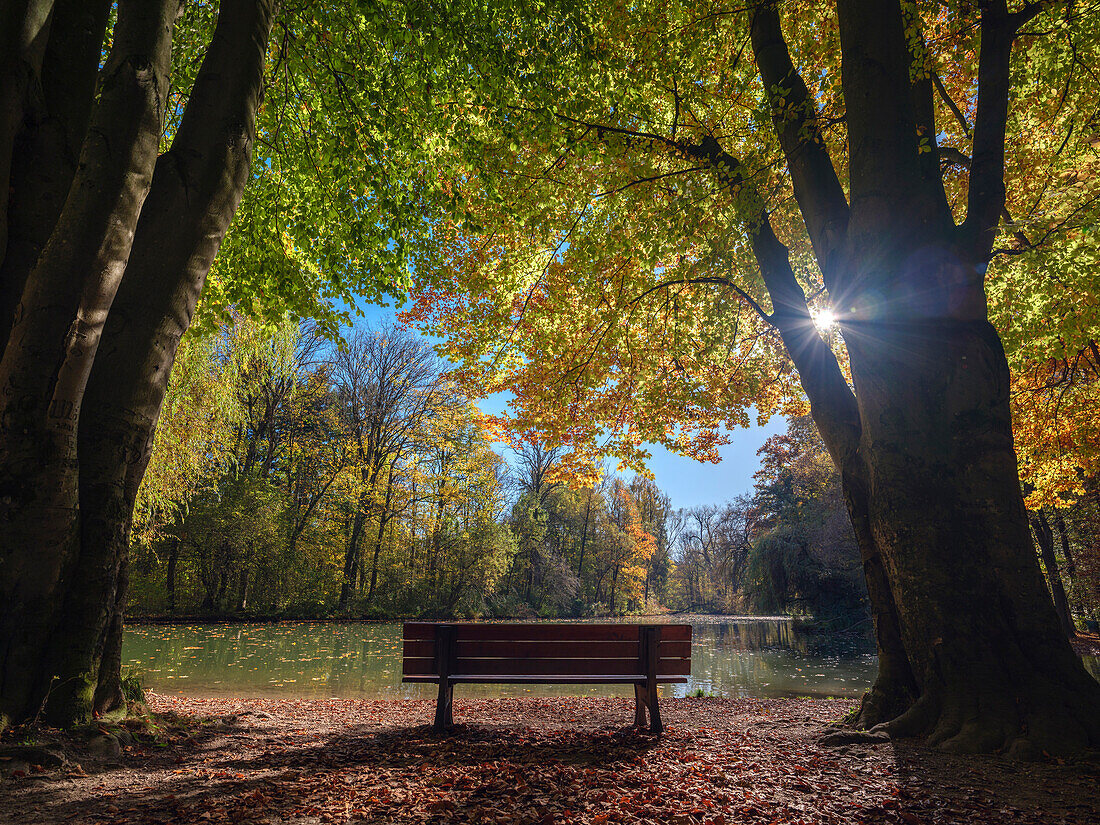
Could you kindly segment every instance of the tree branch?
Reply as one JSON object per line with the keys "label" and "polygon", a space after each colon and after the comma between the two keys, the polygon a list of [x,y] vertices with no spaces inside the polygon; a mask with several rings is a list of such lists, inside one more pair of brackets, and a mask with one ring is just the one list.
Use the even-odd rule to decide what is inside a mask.
{"label": "tree branch", "polygon": [[670,280],[649,288],[630,300],[630,304],[635,304],[654,292],[676,285],[699,284],[714,284],[724,286],[733,290],[769,325],[773,325],[772,317],[749,295],[742,289],[725,277],[699,277],[697,278],[684,278]]}
{"label": "tree branch", "polygon": [[967,215],[958,232],[962,247],[973,263],[989,260],[999,217],[1005,203],[1006,193],[1004,181],[1004,146],[1008,111],[1010,76],[1010,54],[1015,31],[1004,0],[993,0],[982,7],[980,23],[981,45],[979,58],[977,104],[972,156],[968,188]]}
{"label": "tree branch", "polygon": [[861,426],[856,398],[844,377],[834,353],[822,338],[813,322],[804,293],[791,267],[788,248],[779,241],[765,212],[751,238],[752,248],[774,308],[771,317],[797,370],[811,407],[811,414],[838,469],[847,466],[858,449]]}
{"label": "tree branch", "polygon": [[751,41],[760,75],[772,109],[772,121],[784,153],[791,176],[795,195],[826,283],[830,289],[836,289],[839,270],[837,253],[845,238],[849,217],[848,203],[821,134],[815,105],[802,78],[793,65],[781,27],[778,11],[774,2],[767,0],[756,7],[751,26]]}
{"label": "tree branch", "polygon": [[938,73],[932,72],[932,80],[935,87],[942,100],[952,113],[962,129],[966,138],[971,139],[971,128],[963,113],[955,103],[947,91]]}
{"label": "tree branch", "polygon": [[[747,221],[752,249],[773,306],[773,313],[762,316],[777,329],[797,369],[804,389],[810,402],[812,415],[838,468],[847,466],[858,448],[861,426],[856,398],[841,371],[835,355],[820,335],[812,319],[807,300],[790,264],[789,251],[775,234],[761,197],[753,190],[748,195],[757,206]],[[708,161],[730,186],[751,188],[742,175],[740,160],[724,151],[712,136],[707,136],[700,144],[680,147],[689,156]],[[753,303],[749,297],[739,290],[742,297]]]}

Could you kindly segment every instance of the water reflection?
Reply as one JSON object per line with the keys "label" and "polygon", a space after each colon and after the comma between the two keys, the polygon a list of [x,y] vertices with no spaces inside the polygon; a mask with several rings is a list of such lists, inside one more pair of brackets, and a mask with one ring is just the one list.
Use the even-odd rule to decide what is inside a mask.
{"label": "water reflection", "polygon": [[[299,622],[275,624],[148,625],[127,628],[124,643],[124,663],[145,674],[146,685],[157,692],[208,695],[304,697],[433,698],[436,686],[401,684],[401,624],[384,624]],[[700,690],[720,696],[737,697],[826,696],[857,697],[868,687],[875,673],[875,657],[867,645],[814,633],[785,619],[730,618],[693,623],[692,672],[689,684],[661,686],[663,695],[680,696]],[[624,686],[574,685],[462,685],[463,696],[509,696],[566,694],[625,695]],[[1100,671],[1095,658],[1085,661],[1095,675]]]}

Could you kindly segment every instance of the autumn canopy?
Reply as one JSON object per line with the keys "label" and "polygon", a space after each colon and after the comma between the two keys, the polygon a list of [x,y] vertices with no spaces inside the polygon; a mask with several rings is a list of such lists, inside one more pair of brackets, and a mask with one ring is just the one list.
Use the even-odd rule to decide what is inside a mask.
{"label": "autumn canopy", "polygon": [[1098,300],[1095,282],[1100,13],[1095,3],[1013,0],[938,3],[865,0],[717,3],[358,3],[352,8],[246,0],[203,3],[58,0],[9,0],[0,6],[0,256],[0,719],[5,725],[37,715],[72,723],[118,707],[121,632],[132,516],[181,335],[230,311],[268,318],[312,316],[335,335],[354,295],[411,297],[404,319],[440,335],[468,391],[510,390],[516,402],[501,431],[565,448],[564,469],[582,481],[607,454],[641,467],[647,441],[709,459],[728,428],[760,415],[809,411],[837,469],[873,607],[880,672],[855,721],[965,752],[1003,750],[1022,756],[1100,746],[1100,690],[1066,642],[1037,562],[1025,509],[1078,494],[1097,471]]}

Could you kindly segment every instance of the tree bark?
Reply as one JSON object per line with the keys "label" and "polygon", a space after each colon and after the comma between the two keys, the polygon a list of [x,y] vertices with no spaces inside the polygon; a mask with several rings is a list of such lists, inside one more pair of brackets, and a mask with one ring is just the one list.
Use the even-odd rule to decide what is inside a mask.
{"label": "tree bark", "polygon": [[74,177],[94,100],[93,94],[103,45],[110,3],[106,0],[56,0],[49,20],[48,35],[37,81],[31,84],[22,121],[9,151],[0,148],[0,157],[11,160],[10,182],[5,185],[0,174],[0,191],[11,191],[6,205],[7,219],[0,213],[0,231],[8,230],[6,250],[0,242],[0,353],[5,348],[18,304],[30,274],[59,217]]}
{"label": "tree bark", "polygon": [[986,322],[912,320],[911,324],[863,325],[846,332],[864,425],[863,443],[870,471],[870,522],[897,599],[902,639],[920,689],[920,700],[891,726],[894,731],[928,733],[931,742],[959,752],[1006,749],[1020,756],[1080,749],[1100,740],[1100,687],[1085,671],[1060,630],[1032,545],[1018,479],[1008,407],[1009,371],[995,331]]}
{"label": "tree bark", "polygon": [[77,620],[58,633],[62,621],[69,625],[69,606],[107,614],[114,603],[117,566],[81,554],[78,497],[77,427],[84,393],[105,320],[129,257],[136,224],[151,181],[167,94],[172,30],[179,0],[162,0],[154,3],[120,2],[112,52],[104,68],[100,94],[81,153],[79,169],[53,232],[26,284],[0,364],[0,491],[5,528],[0,629],[0,722],[35,714],[48,694],[47,719],[64,722],[91,714],[96,686],[96,666],[103,654],[105,620],[90,626]]}
{"label": "tree bark", "polygon": [[[0,372],[22,380],[13,385],[53,400],[45,410],[19,408],[20,422],[49,415],[42,427],[53,437],[40,452],[38,476],[54,493],[22,504],[24,533],[57,557],[40,576],[33,610],[24,591],[2,618],[32,629],[44,666],[30,671],[6,654],[0,663],[3,685],[1,716],[26,719],[48,694],[47,718],[63,724],[121,706],[118,678],[130,521],[179,338],[189,325],[201,287],[248,180],[250,152],[274,5],[268,0],[227,0],[221,4],[217,26],[170,150],[157,160],[172,23],[179,6],[176,0],[120,6],[108,76],[88,134],[80,170],[53,235],[28,283]],[[59,271],[85,248],[96,250],[100,280],[84,282],[84,294],[75,296]],[[44,369],[39,361],[13,356],[51,335],[66,342],[61,371]],[[35,458],[24,438],[12,438],[21,451],[0,468],[3,480],[16,479]],[[100,168],[125,180],[111,191],[109,175],[86,180]],[[66,337],[63,316],[70,305],[77,320]],[[14,579],[25,592],[37,580],[20,572]],[[137,158],[122,170],[119,157]],[[109,163],[96,159],[110,147]],[[28,625],[36,609],[44,619]],[[10,392],[0,405],[14,407]],[[142,43],[133,29],[154,45]],[[108,241],[96,244],[96,232]]]}
{"label": "tree bark", "polygon": [[[0,260],[3,259],[8,240],[8,218],[10,177],[13,166],[13,151],[39,72],[49,33],[53,0],[16,0],[0,5],[0,193],[6,193],[0,200]],[[0,292],[6,291],[0,282]]]}

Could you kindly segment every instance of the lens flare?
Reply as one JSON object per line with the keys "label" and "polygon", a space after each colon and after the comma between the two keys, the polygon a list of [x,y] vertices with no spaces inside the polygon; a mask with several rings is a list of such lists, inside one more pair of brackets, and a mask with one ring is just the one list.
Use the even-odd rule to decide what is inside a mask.
{"label": "lens flare", "polygon": [[837,326],[837,317],[831,309],[825,308],[811,312],[814,325],[822,332],[828,332]]}

